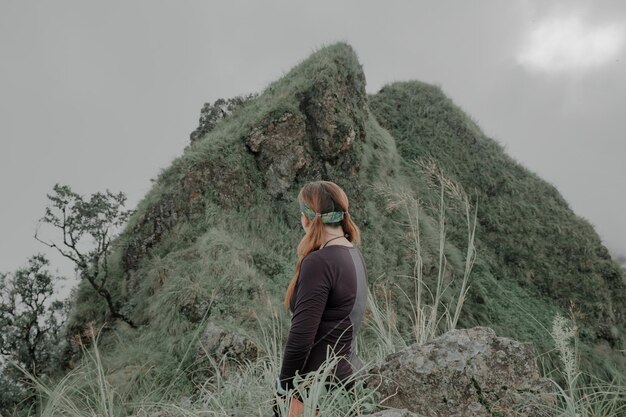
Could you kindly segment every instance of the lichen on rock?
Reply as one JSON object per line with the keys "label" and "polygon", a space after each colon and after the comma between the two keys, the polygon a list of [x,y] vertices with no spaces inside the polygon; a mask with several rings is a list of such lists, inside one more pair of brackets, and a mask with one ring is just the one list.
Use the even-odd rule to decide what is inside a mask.
{"label": "lichen on rock", "polygon": [[519,342],[512,339],[496,336],[495,331],[487,327],[476,327],[469,329],[452,330],[422,345],[414,345],[405,350],[389,355],[383,363],[372,368],[372,375],[368,381],[370,387],[379,386],[379,391],[383,398],[391,396],[383,405],[390,407],[405,408],[421,415],[432,416],[543,416],[547,410],[553,407],[555,399],[550,381],[540,377],[532,344]]}

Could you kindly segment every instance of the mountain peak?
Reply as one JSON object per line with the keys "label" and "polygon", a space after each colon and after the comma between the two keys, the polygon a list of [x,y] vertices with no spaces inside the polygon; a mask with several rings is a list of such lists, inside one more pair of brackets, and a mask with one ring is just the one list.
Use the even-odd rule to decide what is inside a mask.
{"label": "mountain peak", "polygon": [[[254,155],[258,167],[263,176],[266,189],[272,197],[280,197],[290,189],[297,175],[306,180],[335,178],[339,176],[350,176],[359,172],[358,144],[365,138],[366,103],[365,78],[360,64],[352,48],[344,43],[338,43],[322,49],[301,63],[279,81],[271,85],[258,99],[265,108],[265,114],[244,138],[248,150]],[[273,100],[277,95],[293,105],[286,108],[285,103]],[[290,91],[284,91],[285,85],[290,86]]]}

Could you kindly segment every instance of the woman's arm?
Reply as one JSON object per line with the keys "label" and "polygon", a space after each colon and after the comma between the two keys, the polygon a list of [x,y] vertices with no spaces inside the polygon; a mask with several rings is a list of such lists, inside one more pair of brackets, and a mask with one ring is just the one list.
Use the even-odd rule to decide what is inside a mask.
{"label": "woman's arm", "polygon": [[327,265],[323,259],[315,257],[307,257],[302,261],[295,296],[294,310],[288,338],[284,352],[280,377],[281,386],[285,389],[292,388],[292,381],[296,371],[302,371],[318,330],[320,321],[325,308],[329,293],[331,288]]}

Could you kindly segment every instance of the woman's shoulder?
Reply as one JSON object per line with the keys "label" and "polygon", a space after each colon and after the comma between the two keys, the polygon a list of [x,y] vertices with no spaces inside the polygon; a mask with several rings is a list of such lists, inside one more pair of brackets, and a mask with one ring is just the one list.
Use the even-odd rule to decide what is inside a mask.
{"label": "woman's shoulder", "polygon": [[[365,264],[365,259],[359,247],[355,245],[351,246],[343,245],[331,245],[333,246],[328,246],[318,251],[317,256],[320,261],[318,262],[324,262],[328,265],[332,266],[337,265],[349,267],[349,265],[362,264],[365,271],[367,271]],[[332,268],[330,269],[334,270],[336,269]]]}
{"label": "woman's shoulder", "polygon": [[314,264],[328,269],[329,270],[336,270],[336,265],[342,265],[347,263],[351,264],[354,260],[356,256],[362,262],[364,262],[363,256],[360,251],[356,246],[332,245],[309,253],[303,260],[303,262],[307,262],[310,266]]}
{"label": "woman's shoulder", "polygon": [[305,270],[305,272],[317,276],[321,275],[328,276],[329,280],[333,273],[333,266],[336,261],[326,253],[322,250],[315,250],[305,256],[302,261],[301,266],[301,270]]}
{"label": "woman's shoulder", "polygon": [[327,246],[313,251],[303,257],[302,263],[325,265],[327,265],[339,262],[351,253],[357,253],[362,257],[360,250],[356,246],[338,245],[329,245]]}
{"label": "woman's shoulder", "polygon": [[304,265],[305,261],[309,265],[314,263],[317,264],[321,264],[325,263],[325,258],[322,253],[318,250],[315,250],[304,256],[302,262]]}

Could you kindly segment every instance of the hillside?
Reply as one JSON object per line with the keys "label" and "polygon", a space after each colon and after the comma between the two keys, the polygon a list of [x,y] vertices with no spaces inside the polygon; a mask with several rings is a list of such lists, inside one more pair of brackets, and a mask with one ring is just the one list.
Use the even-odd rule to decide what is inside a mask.
{"label": "hillside", "polygon": [[[350,213],[362,231],[362,248],[372,287],[383,280],[410,289],[414,261],[408,242],[405,212],[386,209],[385,199],[375,191],[377,185],[410,192],[425,202],[438,201],[437,191],[431,189],[413,159],[429,157],[478,200],[477,262],[472,273],[469,297],[464,306],[460,327],[491,326],[500,335],[535,343],[543,353],[551,349],[546,332],[556,311],[566,315],[572,302],[584,342],[583,365],[598,374],[626,370],[620,350],[626,347],[625,317],[626,281],[623,270],[613,261],[591,225],[572,211],[556,189],[509,157],[497,142],[485,136],[477,126],[436,87],[415,81],[394,83],[369,96],[365,91],[365,75],[352,47],[339,42],[317,51],[255,97],[240,104],[233,112],[192,142],[172,164],[162,171],[117,240],[109,269],[114,272],[109,291],[125,302],[124,310],[140,327],[136,331],[118,322],[103,335],[104,360],[126,392],[141,395],[171,381],[178,371],[193,366],[191,350],[203,318],[225,323],[251,335],[258,334],[258,322],[269,321],[273,309],[280,308],[282,296],[295,267],[295,248],[302,235],[296,196],[302,184],[319,179],[334,181],[350,196]],[[450,209],[448,215],[446,254],[450,280],[462,275],[467,237],[462,213]],[[72,311],[68,337],[79,333],[92,319],[101,324],[106,317],[106,306],[87,285],[81,285]],[[425,255],[425,271],[433,271],[438,239],[433,212],[425,205],[421,218]],[[408,329],[405,300],[396,293],[395,304],[403,331]],[[183,394],[194,389],[190,380],[178,378],[174,388]]]}

